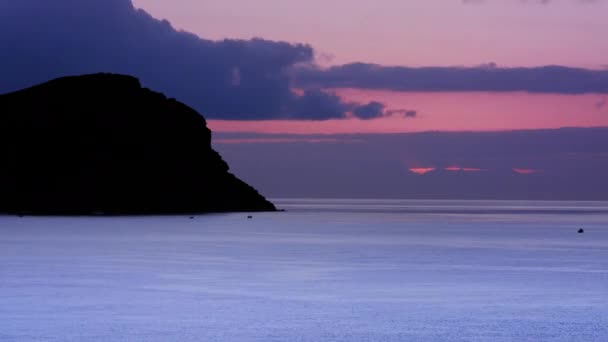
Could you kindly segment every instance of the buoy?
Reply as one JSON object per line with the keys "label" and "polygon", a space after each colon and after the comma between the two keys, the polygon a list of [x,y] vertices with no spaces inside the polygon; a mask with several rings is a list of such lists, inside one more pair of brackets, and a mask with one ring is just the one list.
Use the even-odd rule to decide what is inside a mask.
{"label": "buoy", "polygon": [[584,228],[583,230],[582,228],[578,230],[579,235],[580,234],[584,233]]}

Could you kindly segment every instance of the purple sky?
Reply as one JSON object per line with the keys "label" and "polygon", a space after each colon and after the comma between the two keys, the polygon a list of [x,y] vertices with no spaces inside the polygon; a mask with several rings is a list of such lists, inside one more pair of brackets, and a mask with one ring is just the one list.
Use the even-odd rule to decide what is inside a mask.
{"label": "purple sky", "polygon": [[189,0],[135,0],[135,5],[145,10],[135,10],[129,0],[0,1],[0,36],[4,53],[0,69],[0,93],[16,90],[60,76],[100,72],[124,73],[138,77],[143,85],[186,103],[204,115],[214,133],[214,145],[233,168],[234,172],[269,196],[573,199],[608,199],[608,38],[608,0],[381,0],[375,1],[347,0],[233,0],[211,1]]}
{"label": "purple sky", "polygon": [[263,37],[267,39],[309,43],[316,48],[320,61],[340,64],[358,61],[392,65],[427,66],[475,65],[492,62],[502,66],[534,66],[552,64],[593,68],[602,68],[608,66],[608,39],[604,36],[608,29],[608,2],[601,0],[554,0],[550,1],[518,0],[319,0],[296,1],[288,0],[233,0],[211,1],[189,0],[135,0],[134,4],[160,18],[168,18],[176,27],[193,32],[210,39]]}
{"label": "purple sky", "polygon": [[266,194],[273,197],[395,198],[582,200],[608,200],[608,128],[577,129],[481,132],[434,132],[401,134],[317,135],[313,136],[267,135],[220,133],[214,135],[214,146],[229,163],[234,172]]}

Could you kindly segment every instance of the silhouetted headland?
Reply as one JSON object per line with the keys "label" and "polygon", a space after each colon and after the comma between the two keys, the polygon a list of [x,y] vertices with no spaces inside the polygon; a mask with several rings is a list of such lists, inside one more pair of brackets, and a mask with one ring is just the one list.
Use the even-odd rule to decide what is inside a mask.
{"label": "silhouetted headland", "polygon": [[61,78],[37,86],[0,96],[0,212],[42,215],[80,215],[103,214],[114,215],[196,213],[246,211],[275,211],[275,207],[254,189],[228,172],[229,168],[218,153],[211,148],[211,133],[203,116],[184,104],[142,87],[135,77],[112,74],[96,74]]}

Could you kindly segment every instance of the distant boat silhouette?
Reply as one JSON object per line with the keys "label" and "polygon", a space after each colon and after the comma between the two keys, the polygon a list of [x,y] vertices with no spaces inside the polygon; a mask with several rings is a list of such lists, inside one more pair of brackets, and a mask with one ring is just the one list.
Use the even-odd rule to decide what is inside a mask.
{"label": "distant boat silhouette", "polygon": [[580,234],[584,233],[584,228],[583,230],[582,228],[578,230],[579,235]]}

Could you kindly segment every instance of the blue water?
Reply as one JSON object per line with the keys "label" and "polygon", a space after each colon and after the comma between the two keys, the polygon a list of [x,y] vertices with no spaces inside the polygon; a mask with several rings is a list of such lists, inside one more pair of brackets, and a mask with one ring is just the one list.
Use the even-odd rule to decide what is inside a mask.
{"label": "blue water", "polygon": [[[195,217],[69,218],[0,217],[0,341],[331,341],[608,341],[608,202],[529,202],[346,200],[280,200],[276,202],[288,212],[257,214],[249,221],[246,214],[207,215]],[[575,233],[582,226],[586,234]]]}

